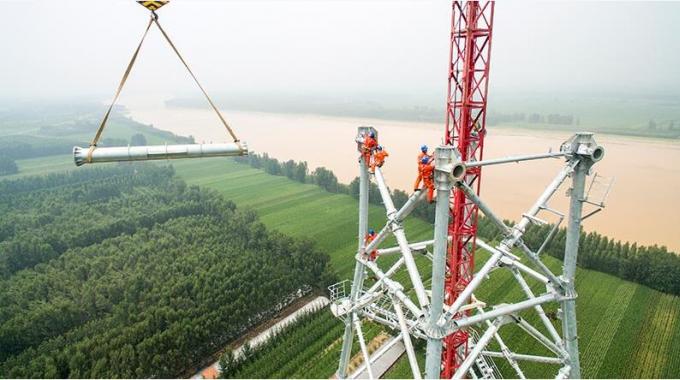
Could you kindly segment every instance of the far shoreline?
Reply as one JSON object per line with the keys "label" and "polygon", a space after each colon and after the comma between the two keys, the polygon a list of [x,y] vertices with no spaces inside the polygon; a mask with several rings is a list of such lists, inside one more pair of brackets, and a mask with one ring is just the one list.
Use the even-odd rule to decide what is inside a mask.
{"label": "far shoreline", "polygon": [[[246,113],[254,115],[284,115],[292,117],[308,118],[316,118],[330,120],[355,121],[359,125],[390,122],[397,126],[413,128],[415,124],[420,124],[430,130],[443,130],[444,120],[440,123],[429,121],[423,121],[407,119],[400,119],[373,117],[347,116],[321,113],[307,112],[275,112],[233,108],[219,108],[227,120],[229,112]],[[568,133],[571,134],[578,132],[591,132],[595,134],[610,137],[622,138],[640,141],[666,143],[676,143],[680,144],[680,138],[657,136],[653,136],[631,133],[627,133],[608,130],[601,130],[584,128],[580,129],[560,128],[548,129],[540,127],[532,128],[524,126],[515,126],[504,123],[487,126],[487,130],[499,130],[507,132],[514,131],[521,131],[531,133],[539,133],[546,136],[551,135]],[[209,107],[182,105],[168,105],[164,102],[161,106],[163,108],[179,110],[183,109],[192,110],[199,110],[210,111]],[[125,112],[129,115],[131,111]]]}

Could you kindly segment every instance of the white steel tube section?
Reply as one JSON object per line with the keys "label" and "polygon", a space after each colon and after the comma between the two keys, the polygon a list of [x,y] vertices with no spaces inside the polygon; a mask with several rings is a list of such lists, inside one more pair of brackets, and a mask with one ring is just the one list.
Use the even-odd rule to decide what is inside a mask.
{"label": "white steel tube section", "polygon": [[552,341],[524,319],[520,317],[518,317],[517,325],[531,336],[542,344],[551,351],[557,355],[562,356],[567,356],[567,354],[562,348],[558,346],[554,343]]}
{"label": "white steel tube section", "polygon": [[395,330],[399,329],[399,325],[395,322],[384,318],[372,312],[364,310],[363,312],[363,316],[374,321],[384,325],[391,328]]}
{"label": "white steel tube section", "polygon": [[413,378],[418,380],[422,378],[420,372],[418,364],[412,342],[410,336],[409,330],[405,320],[404,314],[398,301],[392,298],[393,305],[398,319],[404,344],[406,351],[408,359],[412,372]]}
{"label": "white steel tube section", "polygon": [[389,236],[391,223],[389,220],[388,223],[377,233],[375,238],[365,247],[365,252],[370,252],[374,250]]}
{"label": "white steel tube section", "polygon": [[470,297],[476,289],[496,265],[504,254],[501,250],[496,250],[479,271],[475,274],[473,278],[450,307],[440,320],[439,325],[442,326],[448,323]]}
{"label": "white steel tube section", "polygon": [[227,156],[241,156],[249,154],[245,143],[220,143],[218,144],[196,144],[174,145],[135,146],[119,147],[96,147],[92,150],[90,158],[90,148],[73,147],[73,151],[74,161],[77,166],[93,163],[157,160],[189,158],[193,158]]}
{"label": "white steel tube section", "polygon": [[[369,183],[367,166],[362,157],[359,161],[360,180],[359,209],[358,244],[358,252],[362,254],[365,243],[365,238],[368,228],[368,209]],[[345,329],[343,337],[343,343],[339,363],[338,371],[337,373],[339,378],[346,378],[346,374],[347,366],[349,362],[353,340],[353,329],[351,321],[353,313],[345,318]],[[351,302],[356,302],[363,286],[364,272],[364,266],[358,259],[355,264],[355,268],[350,297]]]}
{"label": "white steel tube section", "polygon": [[[562,340],[559,334],[551,322],[546,315],[541,305],[536,305],[534,309],[555,343],[559,346],[563,345],[562,344]],[[526,281],[516,269],[512,269],[513,276],[514,276],[529,299],[536,297],[533,292],[529,286]]]}
{"label": "white steel tube section", "polygon": [[586,162],[580,162],[576,167],[572,179],[572,185],[570,197],[570,205],[567,229],[563,270],[563,277],[565,280],[566,293],[569,297],[562,301],[562,309],[564,313],[562,322],[565,347],[570,357],[570,372],[569,377],[574,378],[581,378],[578,342],[576,312],[576,295],[575,284],[576,268],[579,242],[582,212],[582,203],[584,199],[585,181],[589,166]]}
{"label": "white steel tube section", "polygon": [[402,250],[402,254],[405,260],[405,264],[411,280],[412,285],[421,308],[425,308],[429,306],[429,300],[416,264],[411,251],[408,245],[408,242],[402,227],[400,227],[393,232],[396,238],[398,243]]}
{"label": "white steel tube section", "polygon": [[517,260],[508,260],[508,265],[526,274],[544,284],[549,284],[550,280],[545,276],[541,274],[529,267],[523,264]]}
{"label": "white steel tube section", "polygon": [[[359,163],[360,175],[359,217],[358,236],[358,249],[359,253],[365,253],[365,238],[368,232],[368,220],[369,198],[369,181],[367,163],[364,163],[363,156]],[[355,267],[354,280],[352,284],[351,297],[352,302],[356,300],[363,286],[364,273],[364,269],[361,262],[357,262]]]}
{"label": "white steel tube section", "polygon": [[352,315],[355,313],[353,313],[345,318],[345,328],[343,338],[342,348],[340,358],[338,370],[338,378],[342,379],[346,378],[346,373],[352,346],[353,338],[353,327],[351,321]]}
{"label": "white steel tube section", "polygon": [[[429,300],[426,294],[423,283],[404,232],[403,227],[397,224],[393,231],[404,258],[406,267],[420,306],[424,308],[429,305]],[[388,220],[392,218],[397,212],[395,208],[389,192],[382,176],[380,169],[376,167],[375,172],[375,178],[383,200],[387,213]]]}
{"label": "white steel tube section", "polygon": [[[526,378],[523,372],[519,366],[516,360],[511,356],[512,352],[511,352],[498,332],[494,333],[494,337],[498,344],[501,350],[501,354],[503,355],[510,365],[515,371],[519,379],[524,379]],[[487,326],[487,328],[492,328],[493,326],[492,322],[488,320],[484,322]],[[484,312],[482,308],[478,306],[477,308],[478,312],[482,313]]]}
{"label": "white steel tube section", "polygon": [[[530,361],[548,364],[562,364],[562,360],[558,358],[549,357],[532,355],[523,354],[519,354],[510,352],[509,355],[515,360]],[[496,357],[500,358],[505,357],[505,354],[501,352],[489,351],[483,351],[481,355],[492,357]]]}
{"label": "white steel tube section", "polygon": [[373,374],[372,369],[370,362],[370,357],[364,338],[361,326],[360,320],[354,314],[354,324],[356,332],[364,359],[364,361],[366,364],[366,369],[368,373],[369,379],[375,379]]}
{"label": "white steel tube section", "polygon": [[557,297],[553,294],[545,294],[530,300],[527,300],[512,304],[501,306],[484,313],[462,318],[457,320],[454,320],[452,326],[452,331],[461,328],[476,324],[484,321],[490,319],[520,311],[532,307],[537,304],[541,304],[547,302],[554,301]]}
{"label": "white steel tube section", "polygon": [[425,196],[425,193],[423,191],[412,194],[407,201],[402,207],[394,216],[390,221],[389,219],[387,223],[376,236],[374,240],[366,246],[366,251],[370,252],[378,247],[387,237],[390,231],[390,228],[394,222],[399,223],[411,213],[414,209],[418,202],[422,200]]}
{"label": "white steel tube section", "polygon": [[[389,320],[377,315],[377,314],[366,309],[362,312],[364,317],[391,328],[391,329],[396,330],[400,328],[398,323],[392,320]],[[411,333],[414,336],[420,339],[425,339],[428,338],[417,330],[412,330]],[[412,322],[410,328],[415,328]]]}
{"label": "white steel tube section", "polygon": [[474,362],[497,332],[500,327],[502,323],[501,317],[492,323],[492,327],[488,328],[485,332],[480,338],[478,342],[475,343],[475,347],[470,352],[463,362],[453,375],[453,379],[462,379],[469,370]]}
{"label": "white steel tube section", "polygon": [[[562,283],[538,257],[519,239],[524,232],[513,229],[512,232],[479,197],[475,193],[470,187],[461,182],[459,182],[455,185],[460,188],[472,202],[476,204],[482,212],[498,226],[507,236],[501,243],[501,245],[506,247],[506,249],[510,249],[513,244],[517,244],[520,249],[524,252],[531,261],[535,263],[540,270],[549,278],[552,283],[560,287]],[[519,232],[519,234],[515,236],[515,232]]]}
{"label": "white steel tube section", "polygon": [[426,191],[420,191],[415,193],[414,193],[409,197],[407,201],[402,207],[395,215],[395,220],[401,221],[411,213],[415,209],[416,205],[426,197]]}
{"label": "white steel tube section", "polygon": [[381,278],[372,285],[366,293],[370,294],[371,293],[375,292],[380,286],[383,282],[383,279],[391,277],[401,266],[404,262],[404,258],[402,256],[391,268],[386,272],[384,273],[384,277]]}
{"label": "white steel tube section", "polygon": [[386,210],[388,219],[397,212],[390,194],[389,190],[386,185],[385,181],[380,168],[376,167],[374,173],[375,178],[383,201],[384,206]]}
{"label": "white steel tube section", "polygon": [[574,171],[574,167],[578,162],[578,160],[571,162],[564,167],[547,187],[531,208],[512,229],[513,230],[512,237],[513,239],[509,242],[513,245],[520,239],[529,223],[531,222],[531,217],[535,217],[538,213],[547,203],[567,177]]}
{"label": "white steel tube section", "polygon": [[407,295],[403,293],[401,285],[394,281],[388,278],[385,273],[381,271],[379,267],[375,263],[368,261],[362,261],[366,267],[370,269],[398,299],[416,316],[419,317],[423,314],[423,310],[413,303]]}
{"label": "white steel tube section", "polygon": [[[429,326],[436,326],[442,316],[444,303],[446,263],[446,256],[448,245],[449,204],[451,197],[452,184],[449,178],[449,173],[444,173],[438,169],[451,164],[452,146],[437,147],[435,152],[436,162],[435,180],[437,187],[437,192],[435,210],[434,241],[432,264],[432,277],[431,291],[432,303],[429,318]],[[441,373],[442,338],[429,337],[427,342],[426,361],[426,378],[431,379],[439,378]]]}
{"label": "white steel tube section", "polygon": [[[392,247],[378,250],[378,255],[382,256],[383,255],[387,255],[401,252],[401,251],[400,247],[396,246],[398,247]],[[409,247],[413,250],[418,249],[421,247],[426,247],[434,244],[434,240],[428,240],[426,241],[425,241],[414,243],[409,244]]]}
{"label": "white steel tube section", "polygon": [[493,159],[478,161],[470,161],[466,162],[466,167],[470,168],[473,167],[487,166],[492,165],[508,163],[518,163],[524,161],[534,160],[548,158],[557,158],[566,156],[567,154],[563,152],[549,152],[547,153],[530,155],[512,156],[504,158],[497,159]]}
{"label": "white steel tube section", "polygon": [[528,248],[521,240],[518,244],[518,246],[525,254],[543,273],[549,279],[551,284],[555,287],[562,287],[563,283],[540,259],[537,255]]}
{"label": "white steel tube section", "polygon": [[[403,339],[402,338],[401,334],[395,337],[389,342],[381,346],[371,357],[370,364],[374,364],[376,360],[377,360],[396,344]],[[356,374],[360,374],[366,367],[366,363],[362,363],[354,372]],[[356,377],[351,377],[354,378]]]}
{"label": "white steel tube section", "polygon": [[[506,256],[504,256],[501,260],[503,264],[514,266],[528,274],[537,280],[547,285],[549,282],[548,278],[528,267],[518,261]],[[477,245],[491,253],[495,253],[499,251],[497,248],[491,246],[485,242],[478,238],[477,237],[476,242]]]}

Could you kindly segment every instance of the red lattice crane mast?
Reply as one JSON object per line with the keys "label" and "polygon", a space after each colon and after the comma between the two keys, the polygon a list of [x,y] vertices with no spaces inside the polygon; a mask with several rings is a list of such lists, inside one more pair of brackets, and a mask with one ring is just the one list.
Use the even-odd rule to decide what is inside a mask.
{"label": "red lattice crane mast", "polygon": [[[485,132],[490,57],[493,23],[494,1],[453,1],[450,47],[445,141],[458,149],[464,161],[482,160]],[[468,200],[462,191],[454,190],[451,201],[451,220],[449,226],[450,244],[447,257],[448,272],[445,284],[445,303],[451,305],[473,276],[475,244],[477,232],[478,207]],[[460,330],[445,338],[442,354],[442,378],[451,378],[468,353],[468,334],[464,331]],[[481,167],[467,168],[465,182],[479,194],[481,181]]]}

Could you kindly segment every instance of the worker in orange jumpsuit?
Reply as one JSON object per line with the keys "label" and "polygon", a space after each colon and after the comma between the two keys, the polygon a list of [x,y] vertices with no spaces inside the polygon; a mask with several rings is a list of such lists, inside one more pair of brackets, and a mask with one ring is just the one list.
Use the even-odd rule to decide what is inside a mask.
{"label": "worker in orange jumpsuit", "polygon": [[427,145],[422,145],[421,148],[421,152],[422,153],[418,154],[417,160],[418,168],[418,175],[415,182],[414,187],[414,192],[419,191],[420,191],[420,186],[422,179],[421,173],[421,169],[422,161],[424,157],[431,157],[428,153],[428,149]]}
{"label": "worker in orange jumpsuit", "polygon": [[370,132],[364,139],[362,147],[362,155],[364,159],[364,163],[365,163],[367,167],[370,167],[371,156],[373,152],[376,148],[378,144],[374,132]]}
{"label": "worker in orange jumpsuit", "polygon": [[[368,233],[365,238],[365,246],[367,246],[375,239],[376,235],[374,229],[370,228],[368,231]],[[374,262],[377,257],[377,249],[376,251],[375,249],[370,252],[369,256],[369,260]]]}
{"label": "worker in orange jumpsuit", "polygon": [[384,164],[385,158],[389,156],[389,154],[386,150],[385,151],[381,145],[377,145],[375,153],[374,151],[373,160],[370,167],[370,172],[373,173],[375,172],[375,168],[376,166],[381,168]]}
{"label": "worker in orange jumpsuit", "polygon": [[433,203],[434,193],[434,181],[433,177],[434,171],[434,166],[433,164],[434,160],[431,160],[429,156],[427,156],[422,158],[420,169],[420,174],[422,178],[424,185],[428,192],[427,197],[429,203]]}

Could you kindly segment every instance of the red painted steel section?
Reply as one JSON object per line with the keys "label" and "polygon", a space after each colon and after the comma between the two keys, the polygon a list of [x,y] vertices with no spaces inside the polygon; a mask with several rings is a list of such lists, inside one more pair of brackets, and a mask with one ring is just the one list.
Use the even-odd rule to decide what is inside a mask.
{"label": "red painted steel section", "polygon": [[[482,160],[483,147],[484,143],[489,70],[494,8],[494,1],[453,1],[452,7],[451,42],[445,142],[457,147],[464,161]],[[449,234],[452,238],[447,257],[448,272],[445,282],[445,303],[451,305],[471,279],[473,275],[477,228],[478,208],[460,191],[454,190],[451,202],[451,221],[449,225]],[[468,353],[468,334],[462,330],[444,338],[441,378],[451,378]],[[481,179],[481,167],[468,169],[465,182],[479,194]]]}

